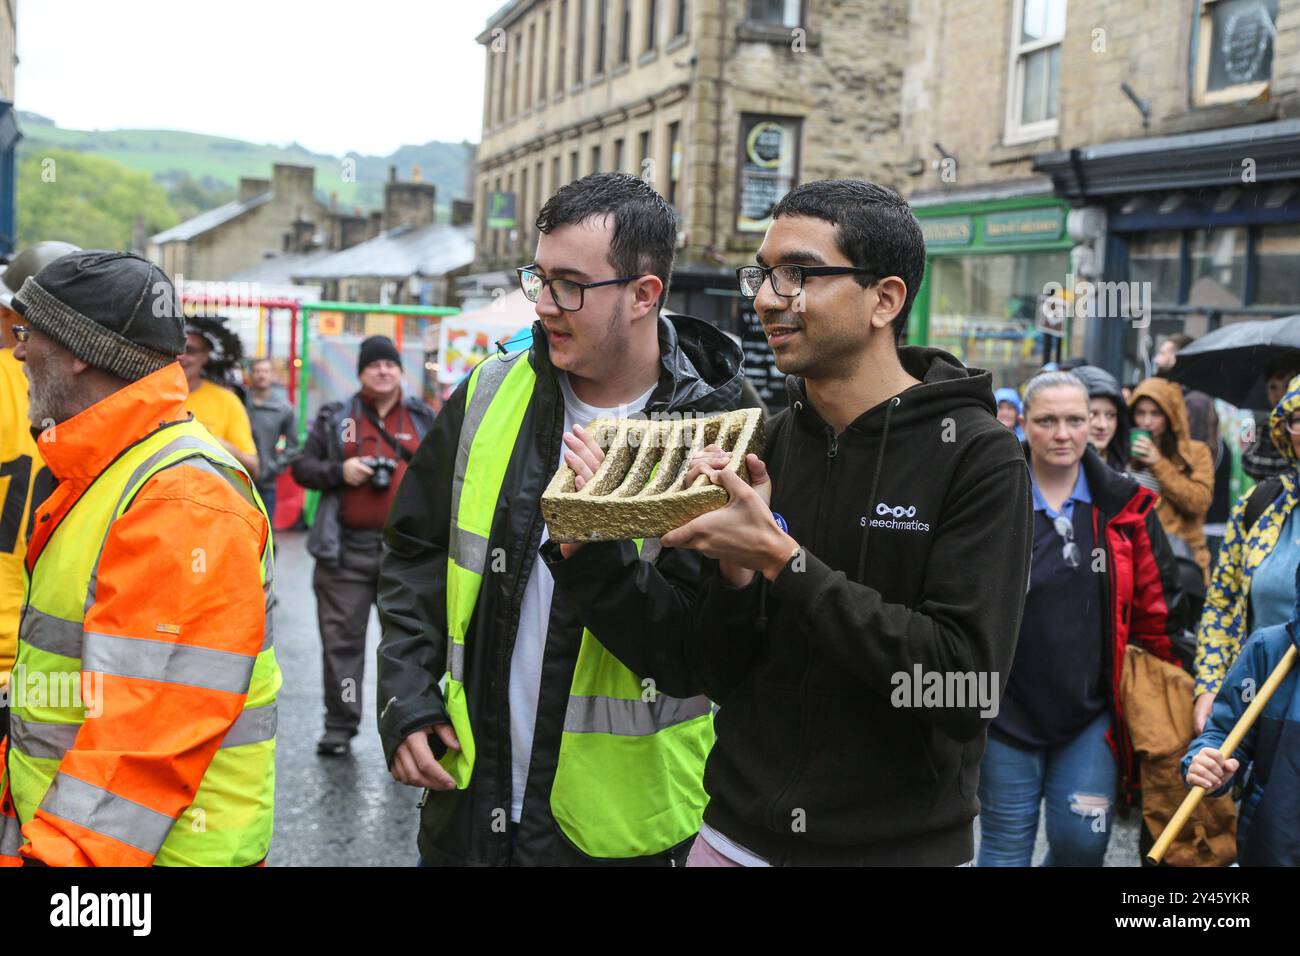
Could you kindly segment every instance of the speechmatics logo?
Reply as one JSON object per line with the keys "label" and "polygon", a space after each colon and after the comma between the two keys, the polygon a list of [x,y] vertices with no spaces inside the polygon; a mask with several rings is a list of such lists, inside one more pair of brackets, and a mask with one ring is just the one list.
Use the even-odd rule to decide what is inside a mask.
{"label": "speechmatics logo", "polygon": [[892,506],[884,502],[879,502],[875,507],[875,516],[862,515],[860,519],[860,527],[866,527],[905,531],[915,533],[927,533],[930,529],[930,524],[916,519],[917,509],[914,505],[903,506],[903,505]]}

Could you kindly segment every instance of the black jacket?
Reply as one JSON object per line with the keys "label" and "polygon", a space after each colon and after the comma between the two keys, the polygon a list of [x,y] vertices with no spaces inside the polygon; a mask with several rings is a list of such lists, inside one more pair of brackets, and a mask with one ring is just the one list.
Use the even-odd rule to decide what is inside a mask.
{"label": "black jacket", "polygon": [[[590,864],[560,833],[550,812],[549,797],[583,624],[603,639],[607,629],[582,613],[557,585],[551,607],[531,759],[521,819],[511,857],[509,828],[500,825],[511,804],[511,749],[508,694],[509,671],[524,589],[536,560],[543,523],[537,502],[558,465],[565,408],[540,324],[535,324],[532,350],[512,360],[531,362],[537,373],[535,388],[513,449],[492,524],[488,549],[503,548],[505,571],[487,569],[466,640],[466,691],[477,752],[471,785],[465,790],[430,793],[421,815],[419,849],[425,861],[441,864]],[[451,487],[457,443],[465,411],[465,382],[450,397],[415,457],[394,504],[386,531],[378,600],[382,632],[378,664],[379,729],[389,767],[399,744],[414,730],[447,719],[437,681],[444,672],[446,632],[446,567]],[[740,407],[741,349],[710,324],[682,315],[659,321],[661,377],[645,411],[721,411]],[[627,593],[615,619],[619,627],[642,630],[678,626],[687,619],[703,562],[693,551],[664,551],[654,564],[640,560],[632,570],[644,588]],[[669,854],[643,862],[668,863]]]}
{"label": "black jacket", "polygon": [[[309,533],[308,550],[312,556],[331,565],[339,562],[342,532],[339,518],[340,494],[345,484],[343,477],[345,411],[358,399],[359,392],[346,401],[329,402],[320,408],[300,455],[290,465],[295,482],[305,487],[323,492]],[[431,430],[435,417],[433,411],[417,397],[407,396],[401,401],[411,418],[417,434],[422,438]]]}
{"label": "black jacket", "polygon": [[773,480],[773,505],[803,549],[770,584],[760,575],[747,589],[727,589],[715,575],[702,593],[694,639],[707,694],[719,704],[716,744],[707,763],[705,823],[775,864],[959,865],[972,859],[978,771],[991,715],[969,698],[966,706],[912,706],[916,698],[902,691],[919,675],[985,675],[997,674],[1000,694],[1013,657],[1028,578],[1032,509],[1027,465],[1013,433],[997,422],[989,372],[967,368],[938,349],[903,347],[899,360],[920,383],[863,414],[839,436],[816,414],[799,380],[789,379],[793,407],[772,419],[766,460]]}

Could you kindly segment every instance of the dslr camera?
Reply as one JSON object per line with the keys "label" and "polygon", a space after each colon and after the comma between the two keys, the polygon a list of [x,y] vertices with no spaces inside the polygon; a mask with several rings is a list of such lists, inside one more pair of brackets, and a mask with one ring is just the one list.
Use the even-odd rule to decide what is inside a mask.
{"label": "dslr camera", "polygon": [[393,474],[399,463],[392,458],[375,456],[366,456],[360,460],[374,472],[369,479],[371,487],[375,490],[382,492],[387,490],[391,484]]}

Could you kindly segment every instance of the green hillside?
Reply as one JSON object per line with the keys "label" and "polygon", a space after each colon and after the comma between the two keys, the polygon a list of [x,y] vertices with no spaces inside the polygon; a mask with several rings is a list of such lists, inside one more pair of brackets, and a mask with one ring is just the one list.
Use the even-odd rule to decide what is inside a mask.
{"label": "green hillside", "polygon": [[102,157],[64,150],[46,149],[43,155],[21,155],[17,167],[17,235],[19,248],[47,239],[70,241],[84,248],[126,249],[132,246],[136,217],[140,216],[145,235],[174,226],[180,219],[163,186],[145,173],[129,169]]}
{"label": "green hillside", "polygon": [[[317,168],[316,185],[320,200],[327,203],[333,193],[341,206],[359,206],[366,210],[378,207],[382,200],[382,186],[390,164],[395,163],[403,180],[410,177],[412,164],[421,165],[423,179],[437,185],[439,206],[446,207],[452,198],[464,198],[473,148],[461,143],[432,142],[402,147],[389,157],[347,154],[355,164],[355,181],[351,181],[352,167],[344,167],[344,158],[310,152],[297,144],[281,147],[203,134],[171,130],[76,130],[60,128],[44,116],[20,111],[18,115],[23,137],[18,148],[19,159],[43,156],[49,149],[88,154],[117,163],[127,169],[144,172],[169,188],[184,183],[190,205],[207,198],[206,209],[232,199],[241,176],[269,178],[274,162],[311,165]],[[202,210],[188,207],[169,190],[169,195],[182,218]]]}

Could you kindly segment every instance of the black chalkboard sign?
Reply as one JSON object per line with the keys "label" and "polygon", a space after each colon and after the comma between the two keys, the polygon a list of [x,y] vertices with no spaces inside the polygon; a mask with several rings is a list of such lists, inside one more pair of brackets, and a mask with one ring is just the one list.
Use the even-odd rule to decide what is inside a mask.
{"label": "black chalkboard sign", "polygon": [[741,344],[744,355],[744,367],[746,375],[766,404],[774,411],[784,407],[787,399],[784,374],[777,367],[773,353],[768,344],[756,311],[751,308],[740,308]]}

